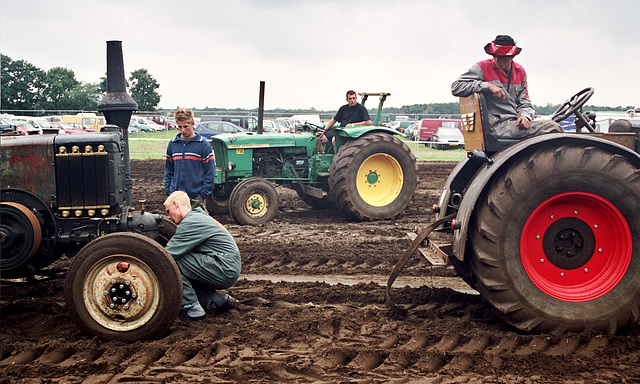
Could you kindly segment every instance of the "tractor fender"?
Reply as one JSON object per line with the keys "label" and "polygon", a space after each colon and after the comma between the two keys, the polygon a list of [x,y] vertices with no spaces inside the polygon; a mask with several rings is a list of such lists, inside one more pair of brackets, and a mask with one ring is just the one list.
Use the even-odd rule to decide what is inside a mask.
{"label": "tractor fender", "polygon": [[339,127],[335,128],[335,134],[336,146],[339,148],[347,142],[351,140],[356,139],[366,134],[376,132],[380,132],[392,135],[396,135],[404,137],[404,135],[393,129],[388,128],[379,126],[357,126],[355,127]]}
{"label": "tractor fender", "polygon": [[379,126],[356,126],[354,127],[337,127],[335,130],[335,135],[337,136],[354,139],[366,134],[373,132],[382,132],[403,137],[405,136],[397,131],[393,129],[385,127]]}
{"label": "tractor fender", "polygon": [[[455,219],[460,227],[454,230],[452,254],[462,262],[464,258],[470,220],[480,196],[494,176],[499,174],[501,170],[508,168],[515,159],[535,153],[539,148],[560,147],[568,143],[577,143],[584,147],[594,146],[608,151],[612,154],[622,155],[640,169],[640,155],[621,145],[611,141],[587,135],[580,135],[573,133],[555,133],[536,136],[517,143],[495,154],[486,165],[482,166],[469,181],[464,195],[461,202]],[[464,170],[464,166],[460,166],[459,170]],[[456,178],[450,176],[451,181]]]}

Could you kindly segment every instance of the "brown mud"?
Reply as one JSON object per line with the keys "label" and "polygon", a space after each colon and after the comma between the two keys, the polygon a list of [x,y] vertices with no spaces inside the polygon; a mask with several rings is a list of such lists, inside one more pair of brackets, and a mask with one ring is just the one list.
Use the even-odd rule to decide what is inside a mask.
{"label": "brown mud", "polygon": [[[0,298],[0,383],[236,383],[240,382],[333,383],[640,383],[640,339],[638,330],[627,330],[615,335],[590,334],[538,335],[518,332],[496,318],[478,295],[460,288],[464,285],[450,268],[430,267],[424,258],[416,254],[401,274],[417,284],[394,284],[393,299],[410,309],[405,317],[391,314],[384,303],[384,282],[397,259],[411,242],[406,234],[433,221],[429,207],[436,202],[445,180],[455,163],[419,163],[420,181],[414,200],[398,220],[356,223],[348,221],[336,210],[315,211],[298,199],[295,193],[279,187],[280,212],[274,221],[257,227],[239,226],[228,216],[217,217],[235,237],[243,256],[243,278],[229,291],[241,302],[239,309],[196,322],[174,323],[167,334],[158,340],[128,344],[88,338],[77,330],[64,306],[62,280],[53,281],[30,287],[3,287]],[[145,211],[163,213],[162,160],[132,161],[134,201],[145,200]]]}

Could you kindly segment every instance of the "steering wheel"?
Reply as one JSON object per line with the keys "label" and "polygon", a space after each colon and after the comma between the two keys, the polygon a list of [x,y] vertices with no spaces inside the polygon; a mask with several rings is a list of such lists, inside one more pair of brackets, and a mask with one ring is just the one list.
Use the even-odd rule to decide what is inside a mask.
{"label": "steering wheel", "polygon": [[588,87],[577,93],[567,100],[554,111],[551,116],[551,120],[559,122],[565,119],[575,113],[577,117],[590,132],[595,132],[594,128],[591,125],[586,117],[579,111],[589,98],[594,94],[594,87]]}
{"label": "steering wheel", "polygon": [[321,127],[315,124],[309,122],[305,122],[304,125],[307,128],[311,128],[309,129],[314,133],[324,129]]}

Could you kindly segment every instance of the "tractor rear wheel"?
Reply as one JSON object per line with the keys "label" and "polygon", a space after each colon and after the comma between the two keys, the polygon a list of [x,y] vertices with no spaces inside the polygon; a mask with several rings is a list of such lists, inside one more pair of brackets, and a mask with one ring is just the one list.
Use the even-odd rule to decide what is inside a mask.
{"label": "tractor rear wheel", "polygon": [[182,300],[182,277],[174,260],[161,245],[145,236],[133,233],[115,233],[100,237],[86,245],[73,259],[65,280],[65,296],[67,307],[73,319],[83,332],[108,340],[131,342],[159,337],[172,325],[178,314]]}
{"label": "tractor rear wheel", "polygon": [[41,243],[42,237],[40,224],[35,214],[25,206],[19,203],[13,202],[2,202],[0,205],[0,232],[1,248],[0,269],[4,277],[20,276],[21,269],[29,262],[39,249]]}
{"label": "tractor rear wheel", "polygon": [[622,327],[639,323],[640,318],[640,180],[637,167],[624,157],[596,147],[563,146],[539,151],[530,156],[523,156],[493,180],[483,192],[471,223],[470,238],[473,249],[472,268],[476,288],[507,322],[522,330],[557,333],[596,330],[612,333]]}
{"label": "tractor rear wheel", "polygon": [[206,199],[205,202],[208,213],[214,217],[229,214],[229,198],[222,200],[216,197],[215,198],[212,192]]}
{"label": "tractor rear wheel", "polygon": [[245,225],[258,225],[272,220],[276,215],[278,210],[279,202],[277,193],[274,187],[265,179],[258,177],[250,177],[237,184],[231,193],[229,201],[230,207],[230,213],[232,217],[238,224]]}
{"label": "tractor rear wheel", "polygon": [[376,132],[368,134],[349,142],[342,146],[336,155],[329,170],[329,178],[330,192],[342,211],[352,218],[361,221],[367,220],[390,219],[399,215],[406,207],[413,197],[417,184],[417,165],[415,157],[409,148],[397,138],[387,133]]}

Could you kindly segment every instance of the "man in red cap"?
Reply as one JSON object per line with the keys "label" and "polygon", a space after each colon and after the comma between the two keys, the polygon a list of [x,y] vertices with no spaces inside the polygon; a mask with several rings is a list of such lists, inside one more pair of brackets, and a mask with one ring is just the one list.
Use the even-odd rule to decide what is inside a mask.
{"label": "man in red cap", "polygon": [[561,126],[550,120],[533,120],[535,111],[528,95],[527,76],[524,68],[512,60],[522,50],[509,35],[499,35],[484,47],[486,53],[494,57],[475,64],[452,84],[451,88],[453,96],[464,97],[480,91],[486,95],[487,104],[491,132],[498,138],[523,138],[543,133],[562,132]]}

